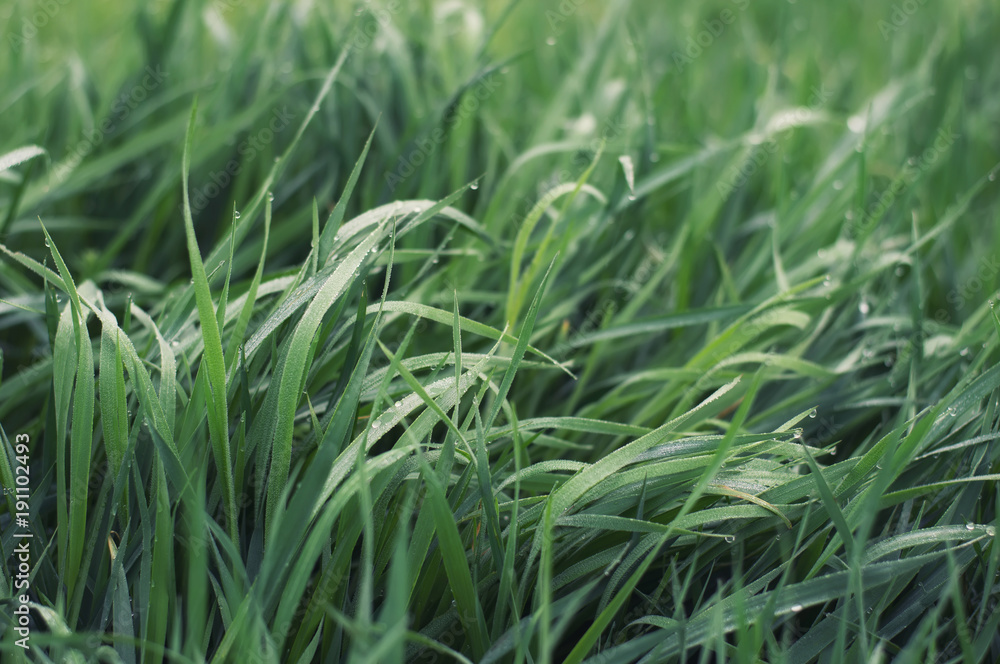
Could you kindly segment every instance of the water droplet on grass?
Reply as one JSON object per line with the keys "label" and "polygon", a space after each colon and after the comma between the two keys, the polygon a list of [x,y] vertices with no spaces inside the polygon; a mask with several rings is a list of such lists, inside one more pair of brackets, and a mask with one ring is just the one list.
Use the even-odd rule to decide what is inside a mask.
{"label": "water droplet on grass", "polygon": [[546,40],[546,44],[550,46],[554,46],[557,42],[558,41],[554,37],[550,37]]}
{"label": "water droplet on grass", "polygon": [[473,190],[478,190],[479,186],[479,185],[478,181],[471,183],[470,188]]}
{"label": "water droplet on grass", "polygon": [[630,155],[622,155],[619,159],[628,188],[630,193],[629,200],[635,200],[635,195],[634,189],[635,173],[634,163]]}
{"label": "water droplet on grass", "polygon": [[803,606],[799,604],[798,604],[791,606],[791,611],[795,613],[801,612],[803,610]]}
{"label": "water droplet on grass", "polygon": [[241,213],[238,210],[234,212],[234,216],[237,220],[238,219],[241,217]]}
{"label": "water droplet on grass", "polygon": [[972,531],[976,528],[974,524],[970,522],[965,525],[966,530],[971,531]]}
{"label": "water droplet on grass", "polygon": [[859,311],[861,315],[866,316],[870,311],[870,306],[867,301],[863,300],[859,304]]}
{"label": "water droplet on grass", "polygon": [[726,537],[725,535],[725,540],[727,543],[731,543],[735,542],[735,536],[731,535],[727,535]]}
{"label": "water droplet on grass", "polygon": [[402,405],[401,401],[396,401],[394,404],[395,408],[399,409]]}

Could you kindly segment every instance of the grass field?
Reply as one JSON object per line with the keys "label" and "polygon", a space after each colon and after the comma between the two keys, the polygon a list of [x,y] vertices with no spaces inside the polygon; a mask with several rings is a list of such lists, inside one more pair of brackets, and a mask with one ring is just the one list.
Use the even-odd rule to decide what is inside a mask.
{"label": "grass field", "polygon": [[1000,5],[989,0],[810,3],[791,0],[627,1],[372,0],[367,4],[246,0],[158,0],[111,3],[13,0],[0,7],[0,295],[1,659],[5,662],[467,662],[532,664],[630,662],[991,662],[1000,660],[1000,516],[1000,195]]}

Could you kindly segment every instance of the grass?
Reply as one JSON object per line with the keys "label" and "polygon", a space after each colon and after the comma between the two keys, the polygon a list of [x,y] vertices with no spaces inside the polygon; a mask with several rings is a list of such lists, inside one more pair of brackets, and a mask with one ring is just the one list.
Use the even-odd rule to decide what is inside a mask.
{"label": "grass", "polygon": [[[1000,68],[992,55],[1000,18],[995,4],[711,2],[409,3],[154,2],[95,8],[16,1],[5,7],[0,174],[0,439],[3,661],[19,662],[857,662],[976,662],[1000,659],[997,550],[1000,402],[998,127]],[[29,641],[15,629],[27,591]],[[29,534],[27,573],[15,552]]]}

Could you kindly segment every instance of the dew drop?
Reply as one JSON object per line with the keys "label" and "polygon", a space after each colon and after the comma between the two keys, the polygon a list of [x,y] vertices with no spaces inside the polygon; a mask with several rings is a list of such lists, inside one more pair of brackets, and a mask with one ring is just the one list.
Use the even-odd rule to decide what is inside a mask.
{"label": "dew drop", "polygon": [[995,529],[991,526],[986,528],[986,535],[992,537],[996,536],[995,535]]}
{"label": "dew drop", "polygon": [[478,190],[479,186],[479,185],[478,181],[471,183],[470,188],[473,190]]}
{"label": "dew drop", "polygon": [[803,606],[799,604],[798,604],[791,606],[791,611],[795,613],[801,612],[803,610]]}
{"label": "dew drop", "polygon": [[379,420],[374,420],[371,425],[372,428],[375,429],[379,428],[381,424]]}
{"label": "dew drop", "polygon": [[813,409],[809,414],[809,418],[814,419],[817,417],[817,413],[816,409]]}
{"label": "dew drop", "polygon": [[974,524],[970,522],[965,525],[966,530],[968,531],[972,531],[976,528]]}
{"label": "dew drop", "polygon": [[397,401],[394,403],[394,407],[398,409],[400,408],[402,404],[401,401]]}
{"label": "dew drop", "polygon": [[731,535],[727,535],[726,537],[725,535],[725,540],[727,543],[731,543],[735,542],[735,536]]}
{"label": "dew drop", "polygon": [[960,352],[961,357],[968,357],[970,353],[970,349],[966,347],[967,348],[963,348]]}
{"label": "dew drop", "polygon": [[988,180],[992,182],[996,180],[996,173],[992,171],[991,171],[988,176]]}
{"label": "dew drop", "polygon": [[268,201],[273,201],[274,199],[274,195],[272,192],[268,192]]}
{"label": "dew drop", "polygon": [[238,219],[241,217],[241,213],[238,210],[234,212],[234,215],[237,220]]}
{"label": "dew drop", "polygon": [[556,44],[556,40],[555,37],[550,37],[546,40],[546,44],[550,46],[554,46]]}
{"label": "dew drop", "polygon": [[868,302],[863,299],[859,304],[859,311],[862,316],[866,316],[870,311],[870,306]]}

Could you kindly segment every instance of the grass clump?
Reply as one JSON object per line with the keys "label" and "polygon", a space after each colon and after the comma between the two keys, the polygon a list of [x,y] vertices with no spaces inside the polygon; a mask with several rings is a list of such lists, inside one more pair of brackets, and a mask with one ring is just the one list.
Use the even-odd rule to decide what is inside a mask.
{"label": "grass clump", "polygon": [[[456,3],[347,5],[170,1],[111,9],[57,6],[42,26],[28,2],[12,4],[0,99],[5,130],[0,151],[0,307],[3,588],[3,661],[326,662],[994,661],[999,655],[996,546],[1000,400],[996,124],[1000,70],[991,55],[999,17],[993,4],[828,6],[797,3]],[[29,538],[27,587],[14,552]],[[129,27],[113,52],[105,40]]]}

